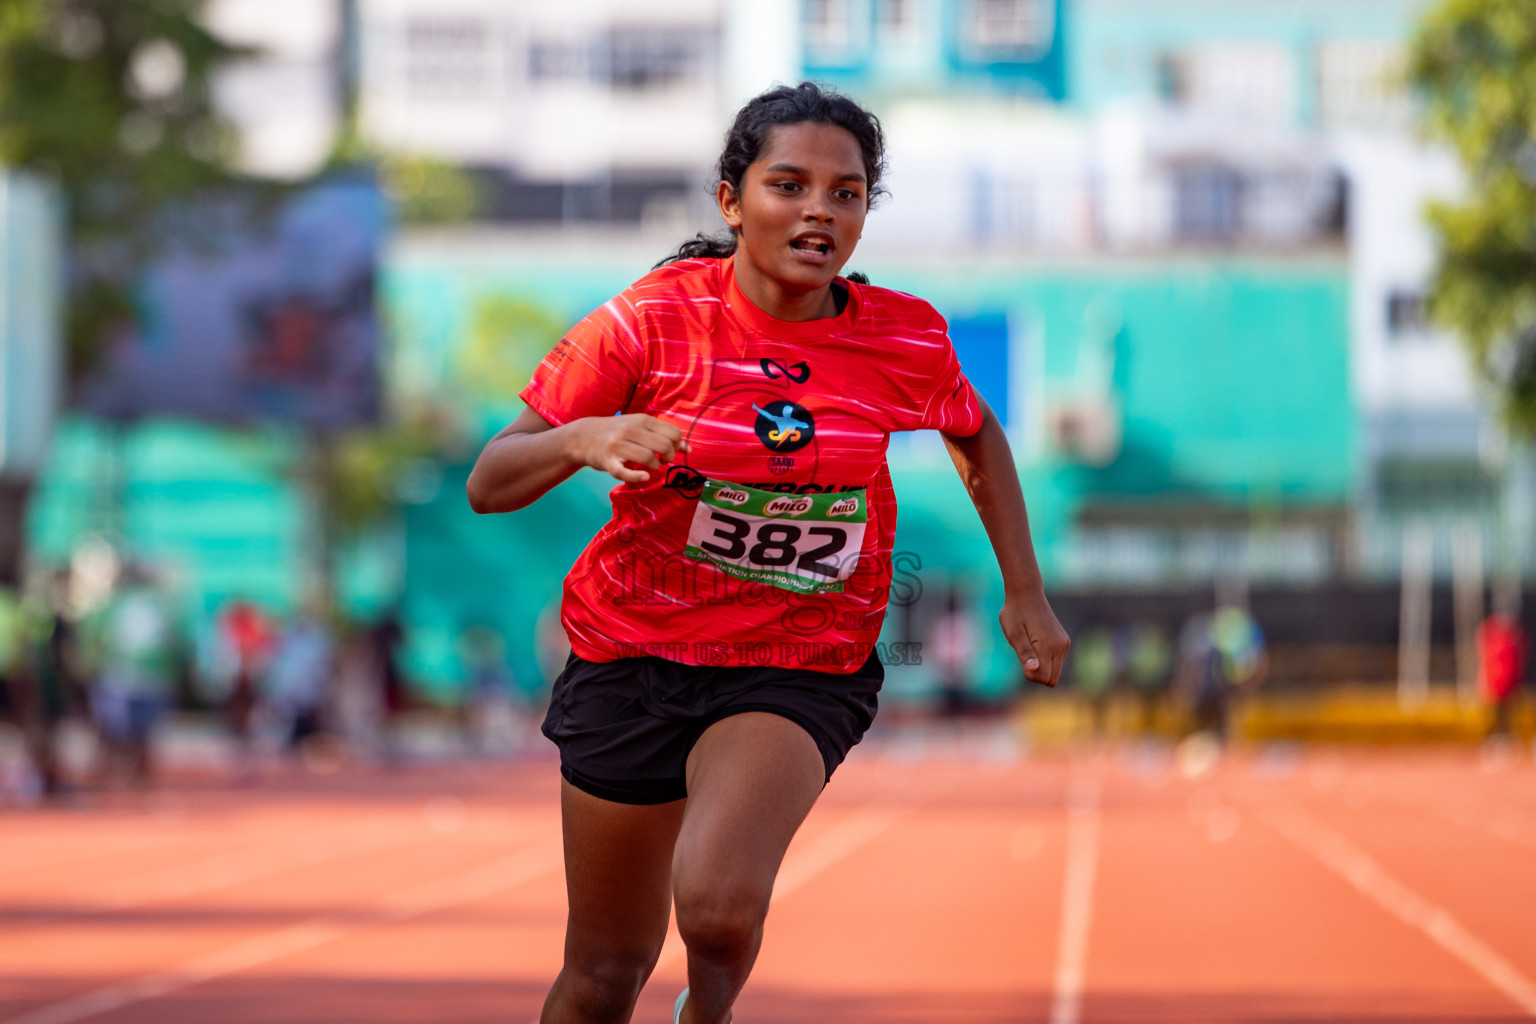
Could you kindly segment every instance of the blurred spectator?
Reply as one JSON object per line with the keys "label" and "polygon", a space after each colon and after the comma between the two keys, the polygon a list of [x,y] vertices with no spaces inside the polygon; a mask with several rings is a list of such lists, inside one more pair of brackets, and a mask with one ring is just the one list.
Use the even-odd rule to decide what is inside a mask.
{"label": "blurred spectator", "polygon": [[961,592],[953,588],[946,596],[944,610],[934,621],[929,629],[923,655],[933,665],[938,677],[939,693],[938,713],[942,718],[959,718],[969,710],[973,668],[977,653],[978,639],[976,630]]}
{"label": "blurred spectator", "polygon": [[1084,631],[1074,644],[1071,663],[1073,685],[1082,696],[1090,709],[1092,733],[1094,737],[1102,736],[1106,725],[1108,697],[1118,673],[1114,632],[1107,627],[1097,626]]}
{"label": "blurred spectator", "polygon": [[46,787],[41,777],[42,770],[32,749],[29,725],[33,715],[34,702],[25,654],[26,626],[22,601],[10,587],[0,587],[0,801],[10,798],[29,804],[34,803]]}
{"label": "blurred spectator", "polygon": [[54,796],[68,791],[58,757],[58,732],[65,718],[79,702],[80,690],[77,653],[75,649],[76,630],[68,615],[69,573],[49,571],[39,577],[37,591],[29,596],[25,607],[26,643],[28,648],[27,669],[23,674],[28,684],[23,710],[23,726],[30,754],[45,795]]}
{"label": "blurred spectator", "polygon": [[1146,735],[1154,731],[1160,706],[1170,683],[1173,665],[1173,652],[1166,632],[1160,624],[1153,622],[1136,622],[1122,628],[1115,635],[1116,659],[1136,696],[1138,705],[1138,731]]}
{"label": "blurred spectator", "polygon": [[1219,607],[1212,618],[1213,643],[1221,656],[1224,677],[1229,687],[1252,689],[1262,683],[1268,669],[1267,649],[1263,632],[1245,605],[1232,604]]}
{"label": "blurred spectator", "polygon": [[371,627],[353,622],[345,628],[342,635],[330,705],[332,727],[352,757],[370,760],[382,754],[381,733],[385,716],[385,705],[381,671]]}
{"label": "blurred spectator", "polygon": [[536,655],[541,677],[540,684],[533,696],[535,704],[539,703],[539,698],[548,695],[554,680],[563,669],[571,652],[571,644],[561,621],[560,597],[556,596],[546,604],[535,621],[535,635]]}
{"label": "blurred spectator", "polygon": [[1226,685],[1219,652],[1215,646],[1212,628],[1212,613],[1197,610],[1189,616],[1180,631],[1176,686],[1184,705],[1189,709],[1192,731],[1224,734],[1226,721]]}
{"label": "blurred spectator", "polygon": [[1234,690],[1259,686],[1268,671],[1267,649],[1262,631],[1246,607],[1238,604],[1222,604],[1213,613],[1196,612],[1187,620],[1180,637],[1179,687],[1192,704],[1194,730],[1225,740],[1228,734],[1231,700]]}
{"label": "blurred spectator", "polygon": [[187,651],[181,627],[167,595],[158,587],[147,566],[130,561],[109,600],[87,624],[94,671],[90,707],[103,745],[99,769],[104,783],[119,775],[136,785],[147,786],[152,782],[152,745],[156,727],[171,704]]}
{"label": "blurred spectator", "polygon": [[1497,608],[1480,625],[1476,637],[1479,691],[1482,697],[1494,710],[1489,729],[1489,735],[1505,735],[1511,732],[1511,709],[1519,689],[1525,680],[1528,654],[1528,639],[1522,625],[1508,607]]}
{"label": "blurred spectator", "polygon": [[285,748],[297,753],[304,741],[322,730],[322,709],[327,699],[334,666],[334,643],[329,628],[315,609],[306,608],[282,631],[267,676],[267,696],[279,721]]}
{"label": "blurred spectator", "polygon": [[404,631],[397,609],[386,610],[374,623],[369,634],[377,669],[384,715],[384,725],[387,738],[392,745],[395,724],[400,714],[406,709],[408,696],[399,662],[399,651],[404,641]]}
{"label": "blurred spectator", "polygon": [[506,643],[499,632],[487,626],[469,625],[459,635],[460,660],[465,672],[469,691],[466,726],[473,746],[482,753],[511,752],[519,742],[518,715],[513,699],[516,681],[506,662]]}
{"label": "blurred spectator", "polygon": [[23,667],[24,617],[21,600],[12,587],[0,585],[0,720],[20,724],[24,697],[21,675]]}
{"label": "blurred spectator", "polygon": [[247,777],[254,771],[253,731],[259,696],[258,684],[266,668],[277,638],[274,626],[260,609],[245,600],[234,600],[226,606],[218,621],[218,638],[222,654],[231,672],[230,688],[224,707],[227,725],[236,744],[237,776]]}

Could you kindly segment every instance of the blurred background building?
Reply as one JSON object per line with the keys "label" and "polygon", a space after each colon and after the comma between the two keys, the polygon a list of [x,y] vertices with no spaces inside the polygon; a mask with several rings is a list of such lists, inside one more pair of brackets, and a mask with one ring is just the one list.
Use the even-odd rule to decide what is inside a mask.
{"label": "blurred background building", "polygon": [[[341,154],[376,162],[396,225],[379,258],[379,401],[372,439],[298,429],[292,416],[64,415],[40,468],[25,537],[36,565],[63,565],[94,535],[167,568],[204,635],[230,600],[249,599],[279,614],[297,609],[326,557],[341,611],[361,620],[399,609],[408,677],[423,694],[454,695],[468,685],[459,639],[470,629],[500,633],[511,678],[530,693],[543,686],[560,578],[607,512],[606,481],[586,472],[517,516],[475,518],[461,489],[479,445],[519,410],[516,392],[561,332],[696,232],[717,230],[710,168],[736,105],[775,81],[823,80],[873,106],[890,132],[890,193],[874,214],[852,268],[932,301],[947,318],[963,364],[1013,436],[1052,597],[1070,628],[1155,620],[1171,632],[1221,592],[1252,607],[1273,648],[1272,682],[1394,681],[1400,650],[1441,650],[1428,670],[1441,683],[1464,674],[1447,652],[1472,640],[1453,620],[1450,585],[1482,598],[1488,577],[1529,578],[1532,489],[1529,455],[1503,439],[1454,340],[1426,328],[1422,297],[1433,254],[1419,214],[1425,199],[1459,188],[1455,162],[1417,140],[1402,72],[1407,40],[1426,0],[808,0],[775,6],[740,0],[568,0],[560,5],[446,0],[215,0],[206,13],[211,30],[254,51],[220,74],[215,99],[239,130],[239,165],[262,178],[307,181]],[[890,456],[903,511],[897,549],[911,553],[921,592],[892,611],[889,640],[922,640],[950,594],[966,593],[984,623],[1002,600],[986,541],[937,437],[897,438]],[[1008,693],[1018,673],[1001,639],[982,629],[975,678],[979,694]],[[892,668],[892,695],[919,698],[938,684],[921,665]],[[368,493],[316,491],[316,464]]]}

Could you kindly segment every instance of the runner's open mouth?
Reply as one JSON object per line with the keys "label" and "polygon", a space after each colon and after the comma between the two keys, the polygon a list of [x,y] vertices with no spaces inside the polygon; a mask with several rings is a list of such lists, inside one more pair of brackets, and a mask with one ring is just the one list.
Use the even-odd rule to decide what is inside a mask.
{"label": "runner's open mouth", "polygon": [[831,245],[827,242],[809,238],[795,239],[791,244],[792,248],[802,251],[826,255],[831,251]]}

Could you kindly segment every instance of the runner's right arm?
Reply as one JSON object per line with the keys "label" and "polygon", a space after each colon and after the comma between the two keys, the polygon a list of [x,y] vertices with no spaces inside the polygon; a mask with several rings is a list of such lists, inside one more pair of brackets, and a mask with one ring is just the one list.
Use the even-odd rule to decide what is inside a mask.
{"label": "runner's right arm", "polygon": [[689,450],[677,427],[648,414],[576,418],[558,428],[529,407],[485,446],[469,476],[466,491],[471,508],[478,513],[510,512],[525,507],[584,466],[599,469],[626,483],[646,484],[651,478],[648,469],[658,471],[678,453]]}

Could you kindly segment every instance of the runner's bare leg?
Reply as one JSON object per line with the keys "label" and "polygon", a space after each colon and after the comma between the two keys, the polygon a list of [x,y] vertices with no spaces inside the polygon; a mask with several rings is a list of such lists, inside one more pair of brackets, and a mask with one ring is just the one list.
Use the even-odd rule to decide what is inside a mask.
{"label": "runner's bare leg", "polygon": [[540,1020],[541,1024],[624,1024],[629,1021],[638,995],[654,967],[666,936],[670,904],[670,876],[674,845],[684,813],[684,800],[641,807],[594,798],[562,780],[562,817],[569,910],[564,965],[548,995]]}
{"label": "runner's bare leg", "polygon": [[825,785],[825,765],[816,743],[799,725],[771,713],[749,712],[727,718],[709,728],[694,747],[687,764],[688,798],[673,861],[673,891],[679,931],[688,951],[689,996],[681,1024],[725,1024],[758,954],[774,880],[788,845]]}

